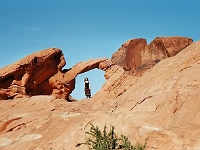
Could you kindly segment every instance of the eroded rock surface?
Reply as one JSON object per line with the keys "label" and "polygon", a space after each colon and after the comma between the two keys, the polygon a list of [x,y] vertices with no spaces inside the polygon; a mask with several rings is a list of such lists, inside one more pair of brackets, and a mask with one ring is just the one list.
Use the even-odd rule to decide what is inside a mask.
{"label": "eroded rock surface", "polygon": [[129,40],[122,45],[118,50],[118,51],[113,54],[111,60],[113,64],[110,68],[106,70],[105,75],[106,81],[103,86],[100,90],[94,97],[102,97],[102,94],[106,98],[116,98],[126,92],[129,87],[135,84],[135,83],[141,76],[155,65],[160,61],[167,58],[174,56],[179,52],[192,43],[192,39],[183,37],[160,37],[156,38],[148,45],[146,39],[141,38]]}
{"label": "eroded rock surface", "polygon": [[49,85],[48,79],[54,75],[57,74],[61,73],[62,66],[63,67],[66,63],[63,54],[61,50],[56,48],[50,48],[52,49],[48,49],[38,52],[34,53],[20,60],[15,63],[0,69],[0,88],[7,89],[9,97],[12,98],[19,94],[24,95],[31,95],[29,96],[36,95],[44,94],[48,95],[52,93],[53,87]]}
{"label": "eroded rock surface", "polygon": [[0,69],[0,99],[14,98],[18,98],[27,96],[42,95],[53,95],[57,98],[63,98],[68,99],[70,93],[74,90],[75,84],[75,77],[79,74],[92,69],[97,68],[104,70],[110,66],[111,62],[107,59],[104,58],[100,59],[92,60],[80,63],[69,69],[62,70],[66,63],[64,56],[61,50],[56,48],[52,48],[44,50],[32,54],[20,60],[15,63]]}
{"label": "eroded rock surface", "polygon": [[[57,48],[52,48],[40,51],[32,54],[13,64],[0,69],[0,99],[14,98],[18,98],[27,96],[40,95],[53,95],[57,98],[63,98],[68,99],[70,94],[75,88],[75,79],[78,74],[97,68],[105,71],[105,77],[111,76],[115,72],[120,72],[119,75],[115,75],[110,78],[108,82],[111,82],[115,80],[114,85],[109,86],[111,85],[107,85],[107,89],[104,90],[109,92],[110,97],[116,97],[124,93],[128,87],[136,81],[130,79],[127,83],[126,82],[130,75],[140,75],[152,67],[161,60],[175,55],[183,49],[192,43],[192,39],[183,37],[162,37],[158,38],[155,38],[148,46],[146,40],[141,38],[130,40],[124,43],[120,49],[112,55],[111,62],[109,59],[103,58],[93,60],[89,60],[85,62],[81,62],[77,64],[73,67],[69,69],[62,69],[66,63],[64,56],[61,50]],[[121,88],[121,82],[122,83],[127,84],[126,88]],[[124,69],[122,70],[112,64],[118,65]],[[118,88],[118,92],[113,92],[112,89]],[[114,76],[118,76],[117,78]]]}
{"label": "eroded rock surface", "polygon": [[139,38],[137,39],[130,40],[124,43],[120,49],[112,55],[112,59],[111,59],[113,63],[122,67],[129,74],[136,74],[141,73],[145,71],[153,66],[161,60],[165,59],[166,58],[174,56],[179,52],[191,44],[194,41],[190,38],[182,37],[156,37],[148,46],[146,39]]}
{"label": "eroded rock surface", "polygon": [[[91,70],[96,68],[99,69],[104,70],[104,71],[108,69],[112,64],[110,60],[106,58],[102,58],[98,59],[92,59],[84,62],[80,62],[78,63],[74,66],[68,70],[64,73],[60,75],[61,74],[57,74],[53,76],[49,79],[49,82],[55,87],[52,94],[54,95],[58,95],[57,98],[64,98],[68,99],[68,98],[71,93],[75,88],[75,80],[76,76],[80,74]],[[64,84],[61,83],[64,82]]]}
{"label": "eroded rock surface", "polygon": [[[123,134],[127,136],[132,143],[145,143],[146,141],[147,146],[146,150],[174,150],[179,149],[183,150],[190,149],[200,149],[200,132],[199,128],[200,122],[200,75],[200,40],[192,44],[173,57],[160,61],[151,69],[147,71],[141,76],[134,76],[127,74],[123,68],[118,65],[112,65],[106,69],[105,76],[107,80],[102,89],[94,96],[90,99],[84,99],[75,103],[66,103],[66,99],[57,99],[53,96],[33,96],[30,98],[20,98],[8,101],[0,101],[0,150],[19,150],[23,149],[36,150],[56,149],[77,150],[87,150],[88,146],[75,147],[76,143],[85,142],[85,132],[89,131],[90,123],[98,126],[101,130],[106,124],[109,128],[109,125],[115,126],[115,130],[118,135]],[[71,75],[70,80],[79,72],[87,70],[84,66],[84,62],[75,66],[75,73]],[[92,63],[90,61],[85,64]]]}

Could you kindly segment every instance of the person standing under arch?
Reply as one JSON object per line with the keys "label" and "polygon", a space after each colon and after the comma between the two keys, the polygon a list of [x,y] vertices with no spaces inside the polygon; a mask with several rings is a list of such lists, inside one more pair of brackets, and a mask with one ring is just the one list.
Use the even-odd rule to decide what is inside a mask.
{"label": "person standing under arch", "polygon": [[86,76],[86,78],[84,80],[85,94],[87,98],[91,98],[91,93],[89,80]]}

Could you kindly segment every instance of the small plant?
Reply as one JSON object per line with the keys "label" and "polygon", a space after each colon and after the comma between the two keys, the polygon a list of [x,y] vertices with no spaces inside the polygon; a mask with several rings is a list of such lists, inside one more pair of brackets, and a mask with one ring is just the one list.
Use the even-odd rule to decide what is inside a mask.
{"label": "small plant", "polygon": [[87,145],[89,149],[90,150],[127,150],[143,150],[146,148],[146,144],[142,145],[143,144],[138,144],[135,146],[131,145],[131,144],[127,137],[123,135],[122,134],[120,138],[119,139],[114,131],[114,126],[110,126],[110,128],[109,132],[107,132],[107,128],[105,124],[103,131],[100,131],[100,129],[98,127],[91,124],[91,128],[90,128],[89,132],[85,132],[86,136],[86,141],[83,143],[79,143],[75,146],[77,147],[83,145]]}

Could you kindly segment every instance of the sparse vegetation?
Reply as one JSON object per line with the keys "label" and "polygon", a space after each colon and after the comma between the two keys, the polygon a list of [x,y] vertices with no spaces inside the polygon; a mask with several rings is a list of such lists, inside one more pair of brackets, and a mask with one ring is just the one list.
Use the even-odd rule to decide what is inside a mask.
{"label": "sparse vegetation", "polygon": [[114,126],[110,126],[110,129],[108,133],[107,131],[107,127],[105,124],[103,131],[100,130],[98,126],[95,126],[91,124],[91,128],[90,128],[89,132],[85,132],[86,136],[86,140],[84,143],[80,143],[76,144],[76,147],[83,145],[87,145],[89,149],[90,150],[143,150],[146,148],[146,144],[142,145],[143,144],[136,144],[135,146],[131,145],[131,144],[129,140],[126,136],[122,135],[121,136],[119,139],[117,135],[114,131]]}

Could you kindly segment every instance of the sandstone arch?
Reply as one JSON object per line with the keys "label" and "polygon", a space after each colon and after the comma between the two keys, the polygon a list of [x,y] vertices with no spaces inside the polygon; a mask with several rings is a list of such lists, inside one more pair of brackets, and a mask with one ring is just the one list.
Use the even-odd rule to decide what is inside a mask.
{"label": "sandstone arch", "polygon": [[2,93],[6,93],[7,97],[3,94],[2,99],[7,98],[13,98],[26,96],[41,95],[53,95],[57,98],[63,98],[68,99],[70,93],[74,90],[75,86],[75,79],[78,74],[86,72],[95,68],[102,69],[100,70],[105,70],[112,64],[110,60],[106,58],[94,59],[89,60],[85,62],[80,62],[71,68],[66,70],[66,69],[62,70],[66,63],[64,56],[61,49],[55,48],[52,48],[44,50],[32,54],[20,60],[15,63],[0,69],[0,89],[1,93]]}
{"label": "sandstone arch", "polygon": [[104,58],[100,58],[98,59],[92,59],[84,62],[80,62],[78,63],[74,66],[67,72],[66,72],[64,76],[65,76],[64,79],[66,83],[70,83],[69,86],[70,86],[69,88],[69,92],[67,93],[71,93],[75,88],[75,79],[77,76],[77,75],[87,72],[96,68],[101,70],[105,71],[112,66],[112,63],[110,59]]}
{"label": "sandstone arch", "polygon": [[[130,40],[123,44],[121,48],[116,52],[112,56],[111,60],[106,58],[92,59],[84,62],[80,62],[71,68],[62,70],[66,63],[64,56],[61,49],[56,48],[52,48],[40,51],[32,54],[13,64],[0,69],[0,99],[21,97],[28,95],[30,96],[35,95],[53,95],[57,98],[63,98],[68,99],[70,94],[75,88],[75,79],[77,75],[88,71],[97,68],[106,71],[105,79],[114,74],[114,78],[117,78],[111,86],[111,89],[108,84],[109,94],[116,89],[121,82],[124,83],[125,78],[130,78],[130,74],[132,76],[139,75],[151,68],[157,63],[161,60],[169,57],[174,56],[179,52],[191,44],[194,41],[190,38],[182,37],[156,37],[148,46],[145,39],[139,38]],[[123,94],[126,89],[119,89],[118,92],[113,92],[115,98],[119,95]],[[130,82],[126,84],[133,84],[131,78],[130,80]],[[120,76],[115,74],[119,71]],[[110,79],[112,82],[114,81]]]}
{"label": "sandstone arch", "polygon": [[73,101],[80,100],[86,98],[85,94],[84,79],[87,77],[89,79],[91,92],[91,97],[94,97],[99,90],[101,90],[101,89],[106,81],[106,79],[105,75],[108,69],[105,71],[102,70],[97,68],[94,68],[94,69],[87,71],[83,73],[77,75],[75,79],[75,89],[71,92],[69,100]]}

